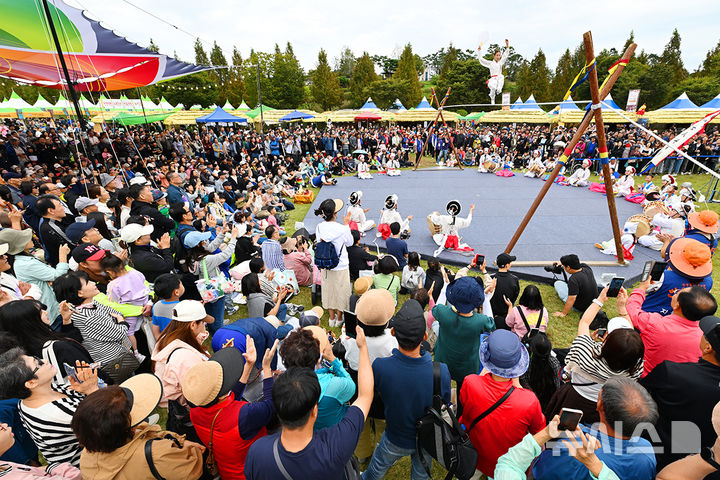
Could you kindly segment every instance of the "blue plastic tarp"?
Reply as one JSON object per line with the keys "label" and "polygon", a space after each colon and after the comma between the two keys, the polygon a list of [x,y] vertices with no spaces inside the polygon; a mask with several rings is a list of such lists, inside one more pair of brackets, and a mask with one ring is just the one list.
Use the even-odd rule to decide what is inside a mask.
{"label": "blue plastic tarp", "polygon": [[200,117],[196,118],[196,123],[233,123],[231,122],[240,123],[247,122],[247,120],[228,113],[224,111],[221,107],[217,107],[213,112],[207,115]]}

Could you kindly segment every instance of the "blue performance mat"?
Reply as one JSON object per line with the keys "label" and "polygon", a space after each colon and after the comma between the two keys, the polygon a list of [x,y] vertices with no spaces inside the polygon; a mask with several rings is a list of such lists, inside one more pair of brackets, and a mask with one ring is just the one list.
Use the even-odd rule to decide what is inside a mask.
{"label": "blue performance mat", "polygon": [[[398,178],[374,173],[372,180],[361,180],[356,177],[338,177],[338,185],[322,187],[304,221],[306,227],[312,234],[320,220],[313,212],[326,198],[341,198],[347,206],[350,193],[361,189],[363,193],[362,206],[371,210],[365,215],[377,223],[386,197],[394,193],[399,196],[398,210],[404,218],[413,215],[410,225],[413,234],[407,241],[409,250],[418,252],[424,259],[430,257],[438,246],[433,242],[425,219],[433,210],[444,214],[447,201],[459,200],[462,206],[460,217],[466,217],[473,202],[476,206],[471,225],[460,231],[461,239],[487,258],[487,265],[491,269],[496,256],[504,250],[542,186],[542,180],[517,175],[509,178],[477,173],[476,169],[453,170],[432,170],[404,171]],[[607,201],[604,195],[581,188],[553,184],[512,252],[518,260],[535,261],[559,260],[561,255],[575,253],[583,261],[614,261],[615,257],[601,253],[593,244],[613,238]],[[638,245],[634,251],[634,259],[629,266],[592,267],[598,281],[603,273],[614,273],[626,279],[626,285],[638,281],[646,260],[660,260],[660,253]],[[641,206],[617,197],[616,204],[620,229],[630,216],[642,212]],[[513,267],[512,271],[522,277],[535,280],[552,281],[552,275],[544,271],[542,267]],[[467,265],[473,257],[444,250],[439,257],[445,264]],[[384,249],[385,243],[373,228],[361,241],[372,248]],[[346,213],[344,208],[338,215],[339,219]]]}

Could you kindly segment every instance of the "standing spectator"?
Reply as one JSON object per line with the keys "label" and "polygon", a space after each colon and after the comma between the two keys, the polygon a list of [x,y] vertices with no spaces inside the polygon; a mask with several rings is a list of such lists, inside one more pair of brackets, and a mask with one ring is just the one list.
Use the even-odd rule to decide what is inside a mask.
{"label": "standing spectator", "polygon": [[[495,261],[499,271],[493,277],[495,280],[495,286],[490,302],[496,326],[499,329],[510,329],[505,320],[508,315],[508,306],[506,302],[514,303],[520,293],[519,281],[517,277],[508,271],[517,257],[502,252]],[[485,274],[485,265],[482,265],[481,271]]]}
{"label": "standing spectator", "polygon": [[317,418],[321,389],[318,378],[310,368],[292,367],[279,376],[273,387],[272,398],[279,420],[283,427],[280,433],[258,439],[250,448],[245,465],[245,477],[250,480],[275,480],[284,476],[283,470],[292,478],[299,480],[321,478],[329,480],[341,480],[345,478],[345,466],[351,458],[371,405],[373,394],[373,373],[363,332],[358,329],[357,342],[360,353],[358,376],[358,396],[340,423],[326,429],[315,431],[313,427]]}
{"label": "standing spectator", "polygon": [[484,303],[484,293],[478,282],[473,277],[462,277],[449,284],[447,288],[447,297],[448,305],[436,305],[432,310],[433,317],[439,324],[439,331],[435,349],[435,360],[447,364],[452,379],[456,381],[458,390],[460,390],[464,378],[468,375],[475,374],[480,371],[480,361],[478,353],[481,341],[481,335],[495,330],[494,319],[474,311]]}
{"label": "standing spectator", "polygon": [[[646,440],[636,435],[658,420],[657,406],[646,390],[632,379],[625,377],[611,378],[603,385],[597,406],[600,417],[600,429],[592,430],[583,424],[579,426],[582,432],[596,434],[603,448],[596,450],[597,457],[621,479],[652,480],[655,476],[656,461],[651,444]],[[545,450],[534,464],[532,472],[536,480],[559,480],[576,479],[589,480],[593,478],[584,465],[570,456],[567,447],[558,444],[556,448]]]}
{"label": "standing spectator", "polygon": [[261,244],[263,261],[268,269],[272,270],[276,269],[283,271],[286,269],[283,256],[282,247],[279,242],[280,232],[276,226],[270,225],[265,230],[265,235],[268,239]]}
{"label": "standing spectator", "polygon": [[386,245],[387,253],[395,257],[398,263],[398,268],[401,270],[406,266],[409,253],[406,241],[400,238],[401,226],[397,221],[390,224],[391,236],[386,239]]}
{"label": "standing spectator", "polygon": [[[516,335],[506,330],[497,330],[489,335],[480,345],[480,354],[484,368],[480,375],[470,375],[465,378],[460,391],[460,402],[464,406],[460,421],[469,431],[469,436],[478,453],[477,470],[489,476],[494,473],[497,459],[529,433],[535,434],[544,428],[545,422],[538,399],[532,391],[513,387],[517,379],[527,371],[529,363],[529,354]],[[502,402],[492,410],[489,410],[499,402]],[[484,413],[485,417],[475,422]]]}
{"label": "standing spectator", "polygon": [[76,246],[65,234],[65,230],[66,226],[62,223],[66,216],[66,212],[59,198],[53,195],[44,195],[39,197],[36,203],[36,209],[41,218],[39,222],[39,238],[45,253],[45,259],[50,266],[56,267],[59,262],[59,249],[61,245],[66,244],[72,248]]}
{"label": "standing spectator", "polygon": [[568,282],[557,280],[554,285],[559,297],[565,304],[562,311],[554,312],[553,315],[557,317],[565,317],[573,309],[583,313],[597,296],[597,285],[592,269],[586,264],[580,262],[578,256],[574,254],[561,256],[560,263],[564,271],[571,276],[567,281]]}
{"label": "standing spectator", "polygon": [[[393,319],[392,333],[398,341],[398,348],[393,350],[391,357],[377,358],[372,365],[376,381],[376,389],[383,400],[386,423],[386,428],[369,464],[363,476],[363,480],[381,480],[389,468],[400,458],[410,456],[412,465],[412,480],[422,480],[429,477],[423,465],[422,454],[426,464],[431,464],[431,459],[425,451],[416,449],[416,423],[425,413],[426,408],[433,404],[433,393],[439,394],[446,403],[450,403],[450,375],[445,364],[440,364],[441,382],[441,392],[433,392],[434,378],[433,360],[430,353],[421,349],[421,343],[427,339],[426,326],[423,309],[417,301],[410,299],[405,302]],[[362,327],[358,331],[358,344],[361,337]]]}
{"label": "standing spectator", "polygon": [[643,377],[647,375],[660,363],[665,360],[684,362],[696,361],[702,354],[699,345],[702,332],[697,323],[704,317],[715,314],[717,307],[717,302],[709,292],[700,286],[686,287],[676,292],[671,299],[672,313],[666,316],[656,313],[644,312],[642,308],[646,293],[651,281],[649,277],[645,281],[641,282],[629,297],[622,290],[618,297],[618,313],[630,317],[633,327],[639,330],[645,346]]}

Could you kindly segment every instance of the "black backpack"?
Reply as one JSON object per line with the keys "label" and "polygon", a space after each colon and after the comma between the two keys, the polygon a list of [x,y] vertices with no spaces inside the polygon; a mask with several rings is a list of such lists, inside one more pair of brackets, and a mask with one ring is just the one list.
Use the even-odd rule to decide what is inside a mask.
{"label": "black backpack", "polygon": [[338,266],[340,260],[339,255],[333,243],[321,240],[316,245],[314,264],[321,269],[332,269]]}
{"label": "black backpack", "polygon": [[525,324],[527,331],[521,340],[521,343],[527,347],[529,346],[530,339],[540,331],[539,329],[542,323],[544,310],[544,306],[539,314],[537,322],[535,326],[531,328],[523,312],[522,308],[518,305],[517,309],[524,324]]}
{"label": "black backpack", "polygon": [[[448,472],[444,480],[449,480],[454,476],[461,480],[470,479],[475,473],[478,455],[468,436],[470,430],[479,419],[475,421],[468,431],[463,430],[451,408],[444,404],[441,394],[441,376],[440,363],[433,362],[433,405],[426,408],[426,414],[416,422],[416,447],[421,462],[427,473],[431,477],[430,468],[420,450],[423,449],[442,465]],[[444,405],[452,423],[449,423],[444,419],[441,412]]]}
{"label": "black backpack", "polygon": [[188,266],[186,265],[187,251],[184,245],[184,239],[187,234],[192,231],[195,231],[195,228],[189,225],[179,224],[176,230],[175,235],[171,242],[171,251],[173,255],[175,267],[177,270],[184,273],[188,271]]}

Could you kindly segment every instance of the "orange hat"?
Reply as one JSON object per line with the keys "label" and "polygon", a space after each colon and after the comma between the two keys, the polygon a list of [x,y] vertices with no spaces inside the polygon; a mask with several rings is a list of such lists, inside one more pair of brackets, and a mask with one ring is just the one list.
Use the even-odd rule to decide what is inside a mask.
{"label": "orange hat", "polygon": [[710,234],[716,234],[718,231],[720,226],[718,222],[719,218],[718,214],[710,210],[702,210],[704,211],[690,213],[688,216],[688,221],[690,226],[701,231],[702,232]]}
{"label": "orange hat", "polygon": [[680,238],[673,241],[669,247],[669,260],[673,267],[682,273],[693,277],[700,278],[709,275],[712,271],[712,264],[710,248],[697,240],[689,238]]}

